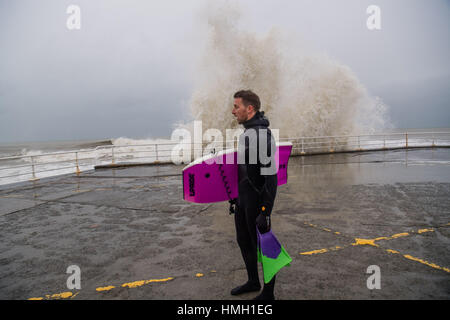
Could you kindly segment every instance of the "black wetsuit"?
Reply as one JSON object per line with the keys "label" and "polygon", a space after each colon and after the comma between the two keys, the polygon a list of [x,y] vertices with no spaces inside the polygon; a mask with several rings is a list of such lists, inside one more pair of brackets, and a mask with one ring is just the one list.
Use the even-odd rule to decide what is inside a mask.
{"label": "black wetsuit", "polygon": [[[249,146],[248,140],[245,146],[245,164],[238,164],[238,197],[236,200],[235,221],[237,241],[239,245],[246,267],[250,283],[259,283],[257,264],[257,237],[256,233],[257,219],[259,215],[258,224],[260,232],[264,232],[270,230],[270,222],[269,218],[273,208],[277,187],[277,174],[265,175],[261,175],[261,167],[270,167],[271,163],[263,165],[260,160],[259,149],[261,136],[257,133],[267,134],[267,157],[271,156],[276,150],[274,141],[270,129],[268,129],[269,123],[268,119],[264,116],[264,112],[257,112],[251,119],[243,123],[245,130],[243,135],[248,134],[248,130],[255,129],[257,140],[257,145],[253,144]],[[250,164],[249,154],[250,148],[257,148],[257,164]],[[271,282],[272,296],[275,276]],[[243,152],[241,143],[239,146],[239,152]],[[266,230],[260,230],[265,228],[264,223],[267,221]],[[267,133],[258,130],[265,129]],[[271,160],[274,161],[273,155]],[[262,208],[264,205],[264,212]]]}

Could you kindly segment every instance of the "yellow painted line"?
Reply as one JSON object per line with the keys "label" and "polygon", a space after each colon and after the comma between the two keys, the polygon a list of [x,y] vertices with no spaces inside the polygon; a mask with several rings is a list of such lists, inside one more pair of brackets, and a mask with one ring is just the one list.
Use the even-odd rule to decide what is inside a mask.
{"label": "yellow painted line", "polygon": [[369,245],[377,247],[379,247],[379,245],[375,244],[375,241],[386,240],[390,240],[403,237],[409,236],[413,234],[421,234],[427,232],[432,232],[435,230],[431,229],[421,229],[416,232],[414,231],[395,234],[389,237],[380,237],[373,239],[369,239],[355,238],[355,242],[351,244],[355,246],[358,245]]}
{"label": "yellow painted line", "polygon": [[45,295],[45,299],[44,297],[40,297],[30,298],[27,300],[41,300],[48,299],[46,300],[55,299],[65,299],[69,298],[73,296],[73,293],[71,292],[63,292],[61,293],[49,295]]}
{"label": "yellow painted line", "polygon": [[135,288],[140,286],[144,286],[142,285],[146,284],[146,280],[139,280],[141,281],[136,281],[122,284],[121,286],[124,287]]}
{"label": "yellow painted line", "polygon": [[399,254],[399,252],[395,250],[389,249],[385,250],[390,253],[397,254]]}
{"label": "yellow painted line", "polygon": [[355,242],[351,244],[354,246],[363,245],[369,245],[377,247],[380,247],[374,242],[377,240],[373,239],[369,239],[355,238]]}
{"label": "yellow painted line", "polygon": [[317,225],[306,222],[304,222],[304,224],[317,229],[321,229],[320,230],[328,232],[333,233],[337,235],[341,235],[341,232],[334,231],[330,229],[325,227],[321,227]]}
{"label": "yellow painted line", "polygon": [[158,282],[164,282],[169,281],[175,279],[172,277],[167,277],[169,278],[161,279],[157,279],[143,280],[126,283],[122,284],[122,287],[136,288],[137,287],[145,285],[149,283]]}
{"label": "yellow painted line", "polygon": [[317,250],[316,250],[305,252],[300,253],[300,255],[309,255],[323,253],[328,252],[328,249],[319,249]]}
{"label": "yellow painted line", "polygon": [[390,253],[396,254],[400,254],[401,255],[405,258],[410,260],[418,262],[436,269],[445,271],[449,273],[450,273],[450,269],[448,268],[442,267],[430,262],[424,260],[419,258],[417,258],[407,254],[402,254],[398,251],[390,249],[385,250]]}
{"label": "yellow painted line", "polygon": [[441,267],[435,264],[424,260],[419,258],[414,257],[406,254],[402,256],[406,258],[407,259],[412,260],[418,262],[436,269],[442,270],[447,272],[450,273],[450,269],[449,268]]}
{"label": "yellow painted line", "polygon": [[[175,279],[172,277],[167,277],[169,278],[159,279],[141,280],[122,284],[121,286],[123,287],[134,288],[142,286],[150,283],[159,282],[164,282],[169,281]],[[47,299],[45,300],[56,299],[62,299],[73,298],[80,293],[78,291],[75,295],[71,292],[64,292],[62,293],[49,295],[45,295],[45,297],[35,297],[27,299],[29,300],[42,300]],[[96,291],[99,292],[108,291],[113,289],[117,287],[113,286],[106,286],[104,287],[100,287],[96,288]]]}
{"label": "yellow painted line", "polygon": [[46,298],[49,299],[63,299],[72,297],[73,293],[71,292],[64,292],[62,293],[50,295],[46,295]]}
{"label": "yellow painted line", "polygon": [[398,233],[400,234],[395,234],[390,237],[392,239],[398,238],[401,237],[407,236],[410,234],[408,233]]}
{"label": "yellow painted line", "polygon": [[416,232],[420,234],[422,233],[429,232],[433,232],[435,231],[431,228],[432,229],[421,229]]}
{"label": "yellow painted line", "polygon": [[[374,242],[384,240],[390,240],[411,235],[412,234],[421,234],[427,232],[431,232],[435,231],[431,228],[429,229],[419,229],[416,233],[415,231],[399,233],[393,235],[389,237],[379,237],[372,239],[359,238],[355,238],[355,242],[354,242],[349,245],[355,246],[368,245],[376,247],[380,246]],[[342,249],[347,246],[341,247],[337,246],[332,248],[326,248],[298,253],[301,255],[310,255],[324,253],[337,250]],[[308,225],[318,229],[330,232],[333,232],[333,231],[327,228],[322,228],[317,226],[310,223],[304,222],[305,225]],[[388,252],[393,253],[399,253],[392,250],[387,250]],[[334,232],[336,234],[341,234],[338,232]]]}
{"label": "yellow painted line", "polygon": [[306,252],[304,252],[298,253],[301,255],[310,255],[324,253],[332,251],[336,251],[344,248],[346,246],[334,246],[336,247],[320,249]]}
{"label": "yellow painted line", "polygon": [[115,288],[115,286],[105,286],[107,287],[102,287],[96,288],[96,290],[97,292],[108,291]]}

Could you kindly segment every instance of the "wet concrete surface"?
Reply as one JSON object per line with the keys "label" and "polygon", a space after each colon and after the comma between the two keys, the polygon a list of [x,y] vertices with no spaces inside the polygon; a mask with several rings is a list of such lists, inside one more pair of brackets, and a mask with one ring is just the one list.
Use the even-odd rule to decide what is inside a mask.
{"label": "wet concrete surface", "polygon": [[[157,166],[104,169],[84,173],[79,177],[72,175],[0,187],[0,299],[56,298],[79,299],[251,299],[256,293],[235,297],[228,294],[232,288],[246,281],[246,271],[235,239],[234,220],[228,213],[228,203],[192,204],[182,200],[181,166],[163,165]],[[279,187],[272,219],[274,232],[293,259],[291,266],[280,270],[275,291],[277,299],[450,299],[450,149],[438,148],[292,157],[289,163],[287,185]],[[67,269],[69,265],[78,265],[81,271],[81,289],[67,289]],[[380,266],[381,289],[367,289],[367,268],[372,265]]]}

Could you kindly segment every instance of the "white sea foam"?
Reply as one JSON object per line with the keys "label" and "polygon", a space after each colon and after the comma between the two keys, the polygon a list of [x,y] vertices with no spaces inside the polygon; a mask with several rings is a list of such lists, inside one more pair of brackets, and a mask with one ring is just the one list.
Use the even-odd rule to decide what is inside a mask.
{"label": "white sea foam", "polygon": [[[226,128],[236,128],[238,125],[231,113],[233,102],[233,93],[242,89],[251,89],[260,96],[263,110],[271,122],[271,127],[280,129],[280,137],[322,136],[370,133],[382,130],[391,126],[387,117],[387,107],[378,97],[372,97],[350,68],[324,54],[315,52],[304,43],[300,43],[291,40],[296,35],[290,35],[282,30],[274,28],[266,34],[258,34],[239,29],[239,19],[242,15],[236,7],[228,2],[217,5],[211,5],[206,12],[209,31],[204,53],[196,72],[197,77],[190,103],[191,112],[194,119],[202,121],[203,129],[216,128],[224,133]],[[189,130],[193,126],[183,125]]]}

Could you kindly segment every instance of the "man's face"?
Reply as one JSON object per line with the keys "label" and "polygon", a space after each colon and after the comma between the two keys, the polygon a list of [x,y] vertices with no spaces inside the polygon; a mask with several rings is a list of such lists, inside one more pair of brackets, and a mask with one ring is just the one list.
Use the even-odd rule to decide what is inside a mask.
{"label": "man's face", "polygon": [[235,98],[234,101],[234,106],[232,110],[232,114],[235,116],[239,124],[241,124],[246,121],[251,117],[253,110],[253,106],[249,105],[247,108],[243,103],[242,98]]}

